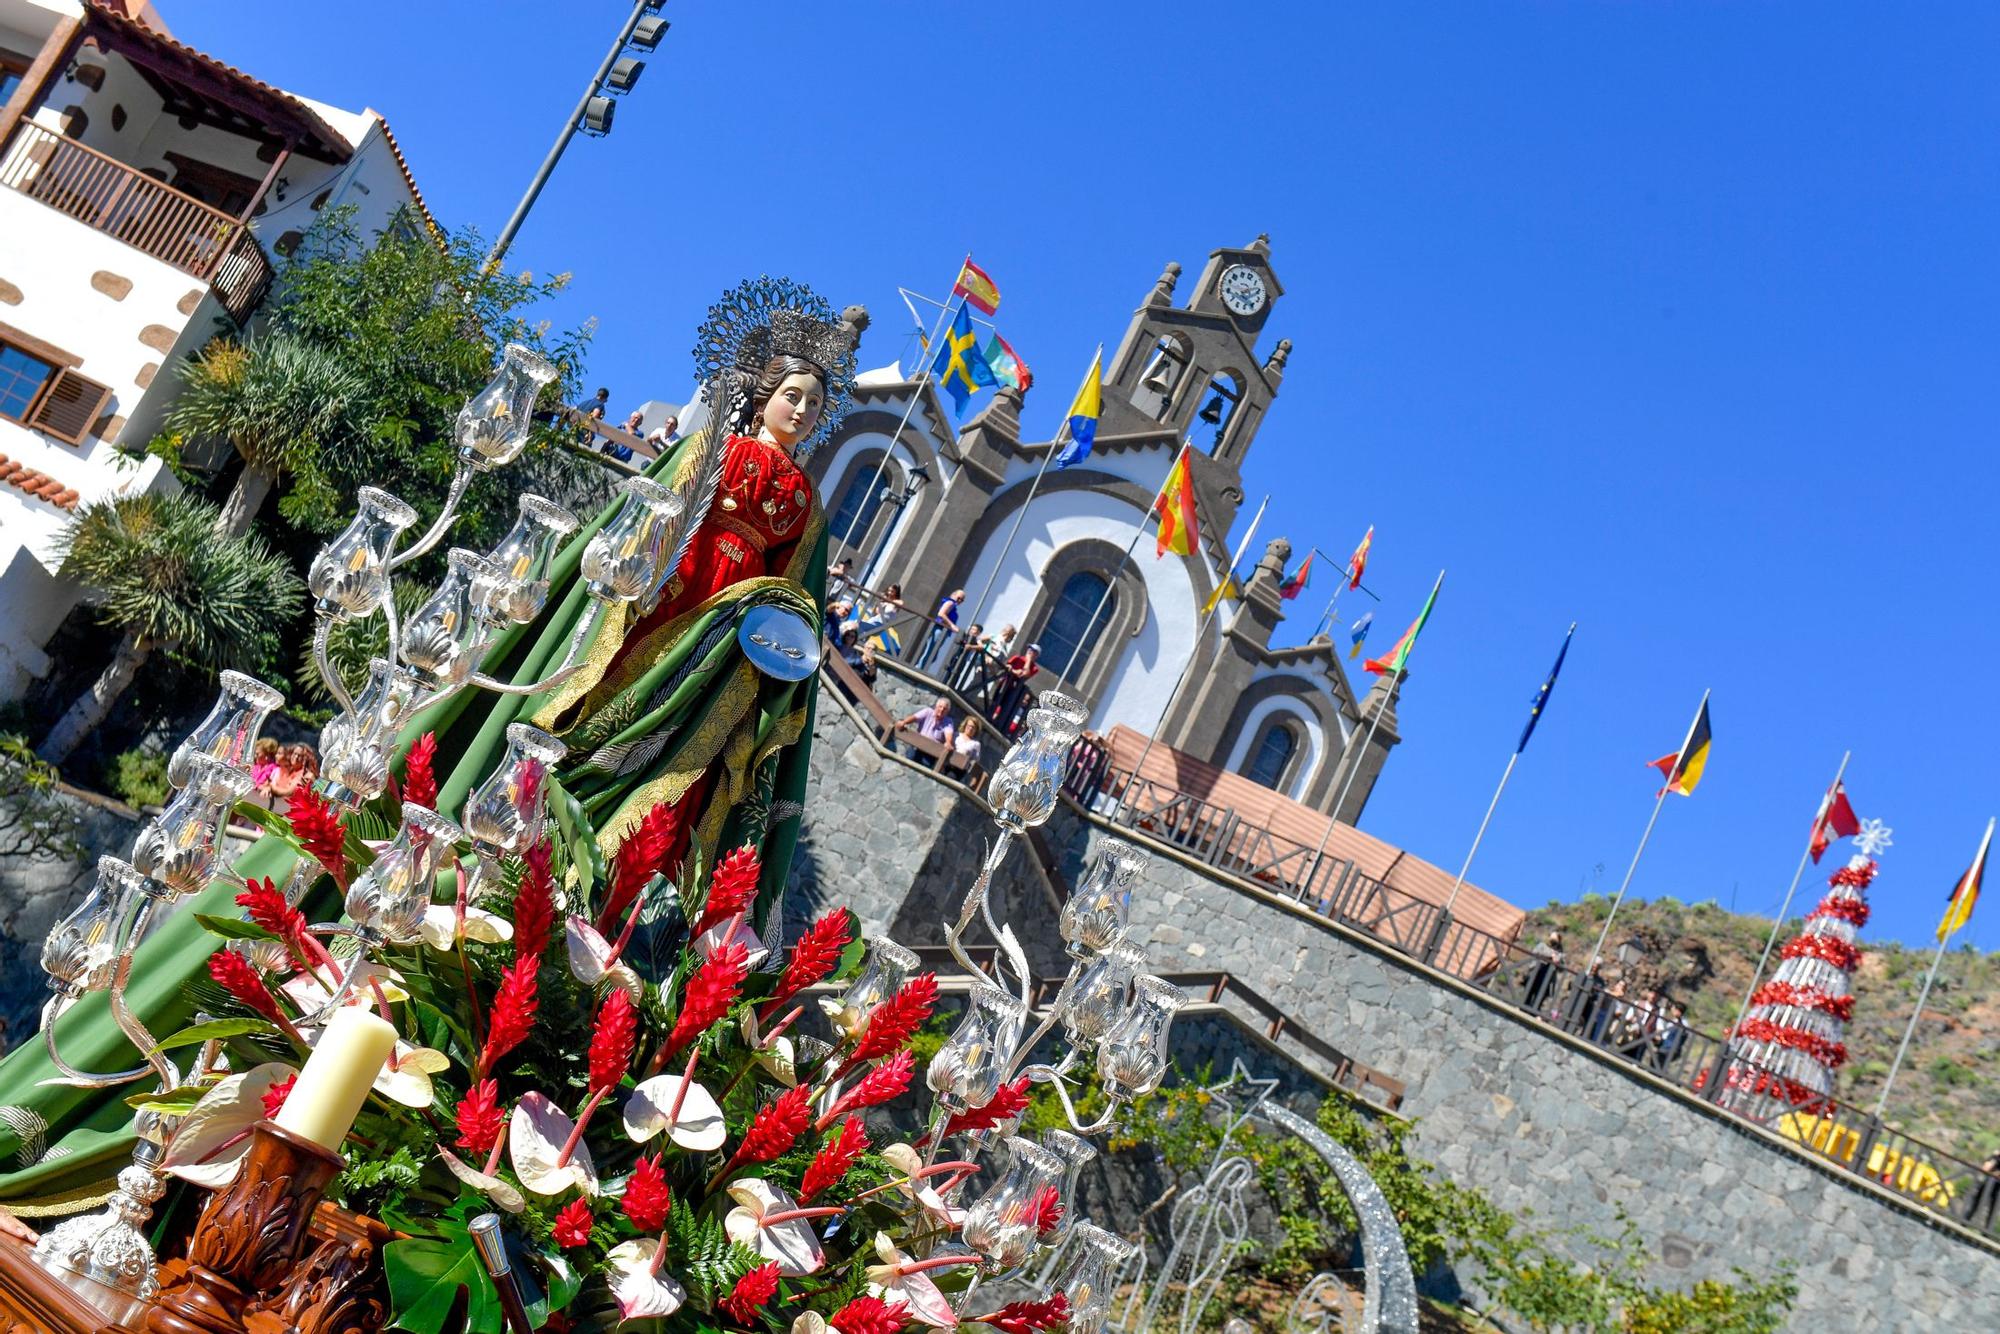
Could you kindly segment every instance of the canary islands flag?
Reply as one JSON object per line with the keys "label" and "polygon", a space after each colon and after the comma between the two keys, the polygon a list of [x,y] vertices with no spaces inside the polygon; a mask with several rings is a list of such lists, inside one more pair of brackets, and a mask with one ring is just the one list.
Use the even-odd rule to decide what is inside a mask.
{"label": "canary islands flag", "polygon": [[1351,661],[1361,652],[1372,625],[1373,611],[1366,613],[1351,625],[1351,647],[1347,657]]}
{"label": "canary islands flag", "polygon": [[1703,776],[1711,744],[1711,733],[1708,696],[1705,692],[1694,722],[1680,751],[1652,762],[1651,766],[1660,770],[1667,778],[1666,790],[1690,796]]}
{"label": "canary islands flag", "polygon": [[1094,357],[1092,365],[1070,408],[1067,420],[1069,439],[1053,461],[1058,469],[1066,468],[1089,457],[1101,409],[1101,363],[1102,349],[1101,344]]}
{"label": "canary islands flag", "polygon": [[982,388],[991,388],[997,383],[992,369],[978,348],[978,335],[973,328],[966,303],[962,300],[951,326],[931,367],[932,374],[951,397],[957,414],[962,416],[973,394]]}
{"label": "canary islands flag", "polygon": [[1182,556],[1191,554],[1199,540],[1188,447],[1185,443],[1157,496],[1153,509],[1159,522],[1156,550],[1156,559],[1170,551]]}
{"label": "canary islands flag", "polygon": [[1951,893],[1946,914],[1939,924],[1937,934],[1941,944],[1954,932],[1968,922],[1981,888],[1984,866],[1994,831],[1994,821],[1990,820],[1973,863],[1956,883]]}

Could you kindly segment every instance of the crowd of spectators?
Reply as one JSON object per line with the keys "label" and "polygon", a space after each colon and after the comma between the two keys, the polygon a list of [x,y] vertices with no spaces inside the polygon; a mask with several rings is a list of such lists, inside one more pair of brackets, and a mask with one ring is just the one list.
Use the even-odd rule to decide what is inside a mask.
{"label": "crowd of spectators", "polygon": [[1585,975],[1565,971],[1564,934],[1556,928],[1530,951],[1537,961],[1529,975],[1525,1006],[1551,1022],[1564,1023],[1566,1014],[1575,1020],[1567,1027],[1631,1060],[1664,1070],[1686,1041],[1685,1007],[1657,986],[1646,986],[1621,972],[1608,978],[1603,964],[1594,962]]}
{"label": "crowd of spectators", "polygon": [[251,801],[281,815],[287,810],[293,793],[303,786],[310,787],[320,773],[320,759],[314,747],[305,743],[282,745],[274,738],[266,736],[259,739],[254,748],[250,774],[253,785]]}

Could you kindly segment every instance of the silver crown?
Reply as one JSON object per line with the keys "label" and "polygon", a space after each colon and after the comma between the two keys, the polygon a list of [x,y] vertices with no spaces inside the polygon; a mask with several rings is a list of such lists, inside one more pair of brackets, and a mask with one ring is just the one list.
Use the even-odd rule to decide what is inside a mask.
{"label": "silver crown", "polygon": [[[794,449],[800,457],[834,432],[852,402],[855,343],[866,317],[841,319],[813,289],[791,279],[766,277],[746,281],[723,293],[698,331],[694,355],[697,372],[704,384],[720,386],[714,401],[729,400],[729,408],[719,413],[724,430],[742,429],[748,419],[742,378],[756,375],[775,355],[796,355],[810,361],[824,373],[828,398],[812,436]],[[731,386],[726,371],[736,374],[737,383]]]}
{"label": "silver crown", "polygon": [[831,374],[849,357],[851,332],[845,325],[822,321],[797,310],[781,309],[771,313],[768,350],[772,356],[796,356],[811,362],[827,374]]}

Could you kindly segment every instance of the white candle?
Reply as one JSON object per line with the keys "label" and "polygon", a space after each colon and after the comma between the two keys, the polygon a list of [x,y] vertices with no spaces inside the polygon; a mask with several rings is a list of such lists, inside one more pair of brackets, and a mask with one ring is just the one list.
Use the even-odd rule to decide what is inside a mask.
{"label": "white candle", "polygon": [[393,1050],[397,1035],[394,1026],[365,1007],[347,1006],[333,1015],[275,1120],[276,1124],[337,1153],[366,1097]]}

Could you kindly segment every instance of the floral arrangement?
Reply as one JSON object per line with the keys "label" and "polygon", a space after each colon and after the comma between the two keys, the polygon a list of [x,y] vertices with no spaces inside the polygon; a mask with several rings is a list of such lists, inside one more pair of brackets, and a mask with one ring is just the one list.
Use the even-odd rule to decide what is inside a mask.
{"label": "floral arrangement", "polygon": [[[133,1101],[176,1121],[164,1162],[176,1176],[213,1188],[233,1178],[253,1124],[282,1110],[300,1064],[340,1003],[373,1005],[400,1034],[345,1147],[348,1164],[331,1197],[410,1235],[384,1248],[392,1327],[421,1334],[502,1328],[502,1314],[467,1227],[481,1213],[502,1214],[533,1327],[581,1331],[651,1321],[645,1328],[859,1334],[983,1324],[1008,1334],[1102,1328],[1120,1242],[1068,1215],[1078,1157],[1011,1136],[1029,1102],[1027,1077],[966,1089],[967,1041],[946,1042],[943,1095],[928,1129],[898,1142],[881,1110],[907,1092],[918,1072],[909,1044],[937,1006],[937,980],[892,942],[862,942],[852,913],[836,907],[809,923],[788,950],[758,937],[760,861],[755,847],[735,848],[705,866],[674,806],[654,807],[604,865],[573,802],[545,816],[545,763],[517,746],[467,807],[466,835],[435,811],[434,742],[427,735],[408,751],[400,791],[345,812],[306,791],[264,826],[303,854],[290,882],[248,881],[237,898],[243,919],[201,918],[227,944],[212,956],[197,1022],[162,1045],[210,1044],[212,1072],[192,1087]],[[1068,1278],[1036,1299],[991,1303],[979,1292],[1077,1229],[1106,1243],[1068,1248]],[[509,847],[481,837],[471,813],[497,783],[515,820]],[[314,925],[304,910],[331,891],[345,896],[346,922]],[[976,1157],[997,1142],[1007,1163],[982,1187]]]}

